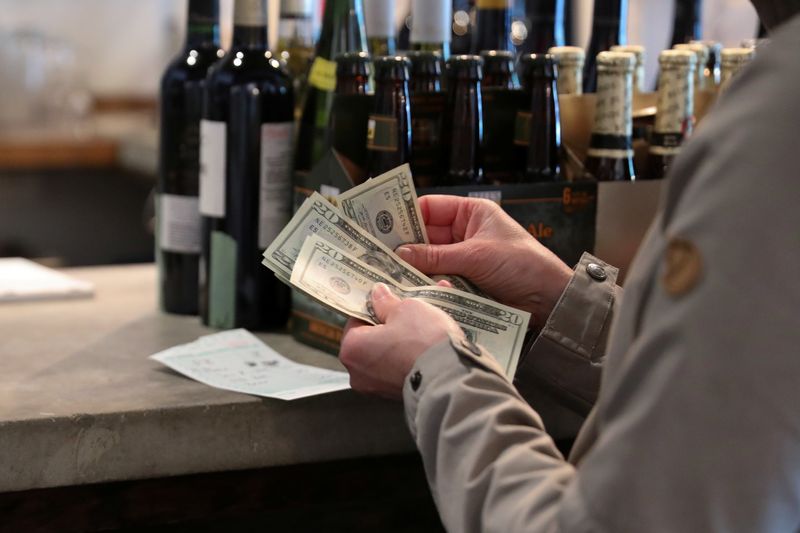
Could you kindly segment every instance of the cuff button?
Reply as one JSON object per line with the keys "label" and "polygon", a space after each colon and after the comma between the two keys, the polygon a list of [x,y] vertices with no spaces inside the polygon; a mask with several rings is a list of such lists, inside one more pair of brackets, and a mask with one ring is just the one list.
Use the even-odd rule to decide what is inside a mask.
{"label": "cuff button", "polygon": [[586,271],[591,278],[597,281],[603,281],[607,279],[607,275],[603,267],[602,267],[596,263],[589,263],[586,267]]}
{"label": "cuff button", "polygon": [[410,378],[410,385],[413,391],[417,391],[419,388],[421,384],[422,379],[422,375],[420,371],[416,371]]}

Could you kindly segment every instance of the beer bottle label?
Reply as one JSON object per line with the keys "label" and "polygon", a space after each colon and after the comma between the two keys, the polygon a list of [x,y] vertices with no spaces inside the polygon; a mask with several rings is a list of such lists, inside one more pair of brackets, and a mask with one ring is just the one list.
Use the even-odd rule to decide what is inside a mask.
{"label": "beer bottle label", "polygon": [[336,62],[325,59],[317,56],[314,60],[310,69],[308,79],[309,84],[323,91],[334,91],[336,87]]}
{"label": "beer bottle label", "polygon": [[394,116],[374,115],[370,115],[368,122],[367,139],[367,148],[371,150],[393,152],[398,150],[399,141],[398,136],[398,125],[397,120]]}

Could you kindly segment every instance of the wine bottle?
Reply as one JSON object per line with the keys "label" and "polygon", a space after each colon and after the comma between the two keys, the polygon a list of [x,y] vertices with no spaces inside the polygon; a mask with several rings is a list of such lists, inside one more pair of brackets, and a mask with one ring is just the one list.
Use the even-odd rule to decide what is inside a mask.
{"label": "wine bottle", "polygon": [[594,6],[592,30],[584,68],[584,93],[594,93],[597,86],[597,56],[600,52],[608,51],[613,45],[626,44],[627,26],[628,0],[596,0]]}
{"label": "wine bottle", "polygon": [[702,8],[702,4],[701,0],[675,0],[674,6],[673,29],[671,44],[673,46],[680,43],[687,43],[693,40],[698,40],[702,38],[701,34],[702,26],[701,22]]}
{"label": "wine bottle", "polygon": [[308,173],[330,146],[329,119],[336,83],[336,67],[335,58],[340,54],[347,52],[367,52],[362,0],[326,0],[320,37],[315,50],[315,56],[310,69],[307,89],[299,126],[298,140],[294,166],[295,172],[301,174]]}
{"label": "wine bottle", "polygon": [[633,163],[632,130],[632,74],[635,63],[635,55],[624,52],[601,52],[597,58],[597,101],[594,122],[585,164],[586,169],[590,176],[599,181],[631,181],[635,179]]}
{"label": "wine bottle", "polygon": [[723,48],[721,51],[721,79],[719,89],[721,91],[725,90],[732,80],[739,72],[743,68],[755,57],[755,49],[751,48]]}
{"label": "wine bottle", "polygon": [[579,47],[569,46],[561,46],[552,48],[547,52],[556,59],[558,66],[557,87],[558,93],[562,95],[577,94],[582,94],[583,88],[583,69],[585,61],[585,54],[583,49]]}
{"label": "wine bottle", "polygon": [[629,45],[616,45],[611,47],[609,51],[632,53],[635,57],[636,60],[633,75],[633,87],[634,93],[641,93],[645,92],[645,68],[646,50],[644,46],[631,44]]}
{"label": "wine bottle", "polygon": [[712,89],[718,86],[720,82],[721,56],[722,45],[718,42],[710,40],[696,40],[691,43],[705,45],[708,51],[707,58],[707,63],[704,68],[704,81],[701,88]]}
{"label": "wine bottle", "polygon": [[370,54],[374,56],[381,56],[394,55],[396,51],[396,30],[394,22],[395,9],[396,4],[395,0],[364,0],[364,7],[365,25],[368,45]]}
{"label": "wine bottle", "polygon": [[449,58],[450,52],[452,13],[452,5],[451,0],[412,0],[412,22],[410,40],[412,50],[436,52],[440,54],[445,61]]}
{"label": "wine bottle", "polygon": [[483,61],[483,73],[482,88],[492,88],[515,89],[519,87],[519,81],[514,66],[515,60],[513,52],[502,50],[493,50],[489,51],[484,51],[480,54]]}
{"label": "wine bottle", "polygon": [[481,92],[482,62],[480,56],[470,55],[452,56],[448,61],[448,89],[450,94],[448,112],[448,121],[449,155],[446,185],[459,185],[480,184],[483,180],[483,173],[481,157],[481,147],[483,139],[482,98]]}
{"label": "wine bottle", "polygon": [[281,0],[280,12],[278,48],[282,59],[286,62],[288,71],[293,81],[297,111],[299,113],[299,104],[302,100],[307,81],[307,75],[313,54],[313,5],[312,0]]}
{"label": "wine bottle", "polygon": [[556,85],[557,73],[557,66],[552,55],[547,54],[531,54],[526,74],[529,78],[528,84],[531,92],[531,98],[529,102],[528,141],[524,182],[557,181],[561,178],[561,135],[559,105]]}
{"label": "wine bottle", "polygon": [[203,250],[200,273],[203,322],[214,327],[260,329],[284,325],[288,314],[289,290],[260,264],[261,252],[274,238],[289,219],[291,150],[293,138],[293,92],[291,82],[278,59],[267,51],[267,0],[235,0],[233,45],[229,55],[210,69],[206,83],[203,120],[201,127],[200,209],[203,216]]}
{"label": "wine bottle", "polygon": [[684,140],[692,131],[694,120],[693,99],[697,57],[694,51],[683,49],[661,51],[659,58],[660,74],[658,91],[657,112],[648,155],[647,170],[643,177],[647,179],[662,179],[666,174],[674,159],[677,155]]}
{"label": "wine bottle", "polygon": [[167,312],[182,314],[198,314],[198,277],[200,246],[200,215],[198,206],[200,125],[204,82],[209,67],[224,55],[219,43],[219,11],[218,0],[190,0],[188,7],[188,23],[186,40],[182,50],[167,67],[161,79],[160,100],[160,125],[157,236],[157,255],[161,309]]}
{"label": "wine bottle", "polygon": [[474,55],[486,50],[514,50],[511,38],[511,22],[512,0],[477,0],[476,7],[475,29],[473,36],[471,50]]}
{"label": "wine bottle", "polygon": [[698,90],[712,88],[713,86],[707,85],[706,68],[709,58],[710,49],[704,44],[696,42],[690,43],[677,43],[672,49],[688,51],[694,55],[696,60],[694,64],[695,71],[693,72],[694,80],[693,84],[694,88]]}
{"label": "wine bottle", "polygon": [[367,171],[369,177],[375,177],[401,165],[409,161],[412,136],[409,97],[409,74],[410,62],[407,57],[395,56],[383,56],[374,59],[376,85],[373,112],[369,117],[367,136],[368,164]]}
{"label": "wine bottle", "polygon": [[526,22],[528,33],[520,48],[523,54],[547,52],[550,48],[565,45],[565,0],[526,0],[525,4]]}

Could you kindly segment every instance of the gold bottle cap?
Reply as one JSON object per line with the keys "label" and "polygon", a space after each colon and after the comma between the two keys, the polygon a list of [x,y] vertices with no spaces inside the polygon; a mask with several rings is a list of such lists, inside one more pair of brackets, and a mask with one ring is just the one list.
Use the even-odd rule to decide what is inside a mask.
{"label": "gold bottle cap", "polygon": [[666,67],[675,66],[688,67],[692,68],[696,65],[697,57],[694,51],[690,50],[676,49],[662,51],[659,56],[659,64],[662,68]]}

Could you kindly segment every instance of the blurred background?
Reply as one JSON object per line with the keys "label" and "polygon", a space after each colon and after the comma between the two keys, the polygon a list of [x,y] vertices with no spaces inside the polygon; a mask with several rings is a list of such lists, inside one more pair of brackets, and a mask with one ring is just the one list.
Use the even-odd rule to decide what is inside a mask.
{"label": "blurred background", "polygon": [[[153,261],[152,194],[157,172],[157,96],[159,80],[165,66],[182,44],[186,13],[186,0],[0,0],[0,256],[30,257],[55,267]],[[703,37],[731,46],[757,34],[758,20],[748,0],[706,0],[703,4]],[[668,47],[674,6],[672,0],[630,0],[628,41],[654,51]],[[589,39],[593,0],[572,0],[572,43],[584,47]],[[222,0],[222,43],[226,48],[230,40],[232,0]],[[470,0],[454,0],[454,21],[469,20]],[[407,25],[410,0],[397,0],[397,28]],[[649,53],[646,66],[647,86],[652,86],[656,73],[657,53]],[[275,0],[270,5],[271,28],[278,29],[279,1]],[[525,1],[516,0],[515,15],[521,20]],[[513,26],[517,39],[526,29],[520,21]],[[467,29],[454,24],[454,38]],[[271,39],[277,39],[277,31],[271,31]]]}

